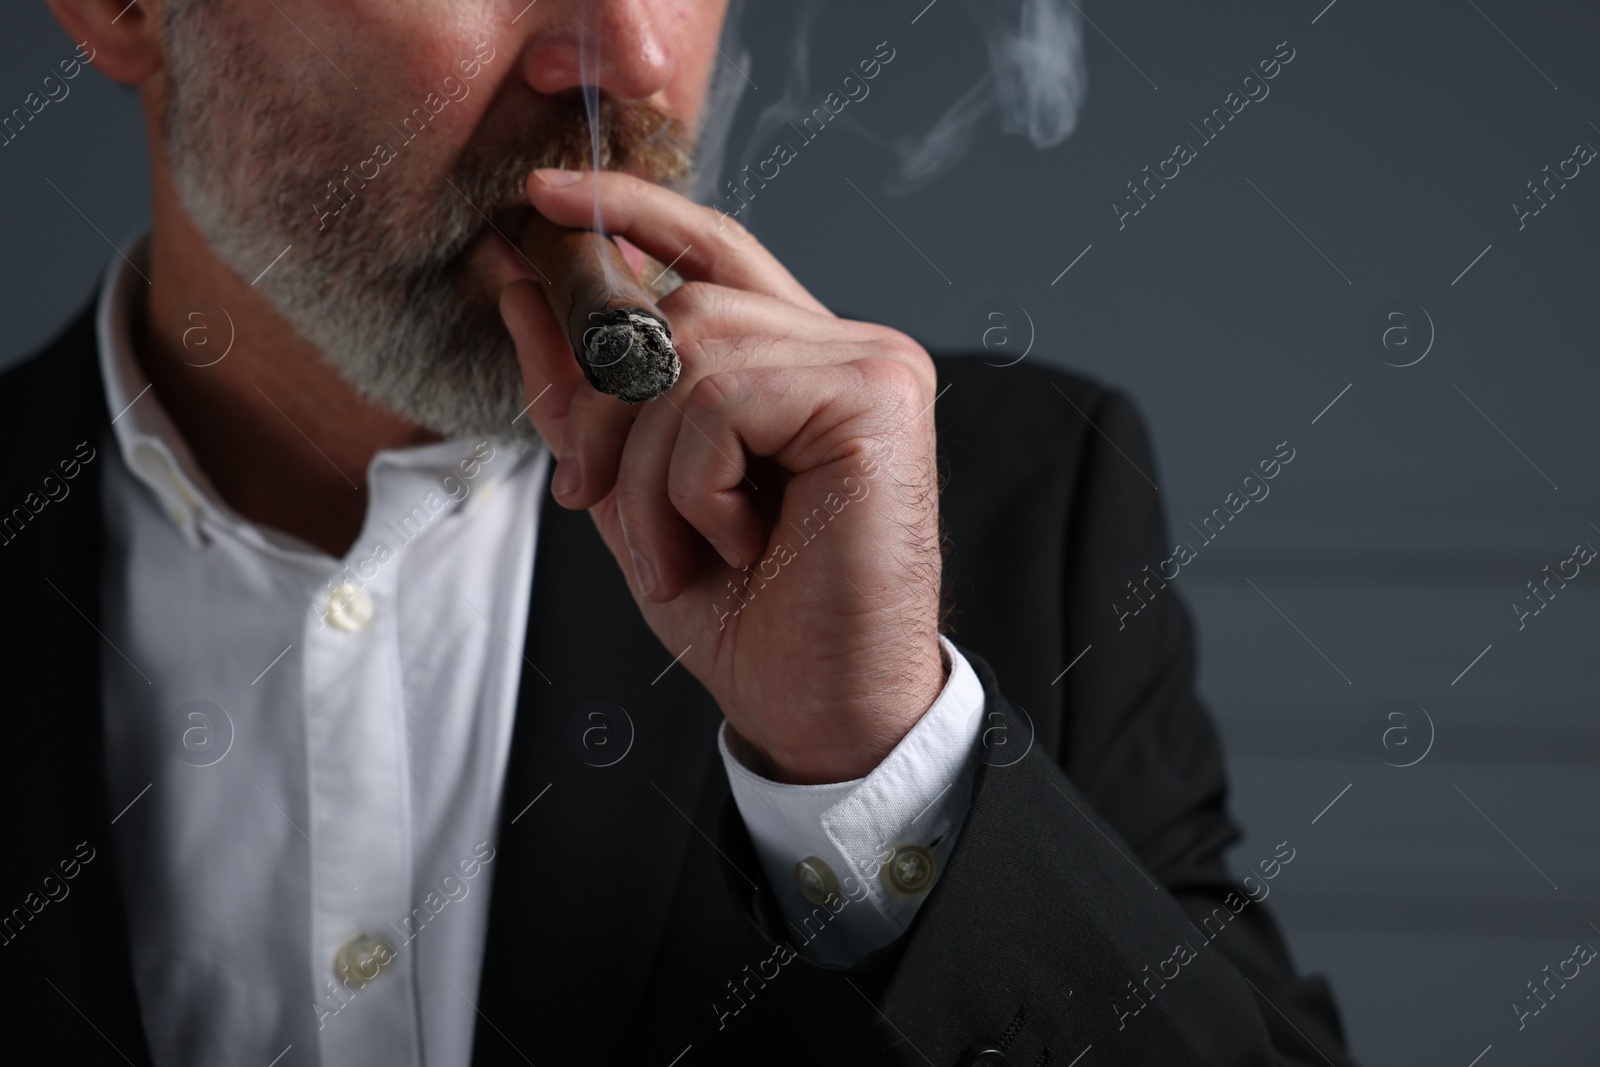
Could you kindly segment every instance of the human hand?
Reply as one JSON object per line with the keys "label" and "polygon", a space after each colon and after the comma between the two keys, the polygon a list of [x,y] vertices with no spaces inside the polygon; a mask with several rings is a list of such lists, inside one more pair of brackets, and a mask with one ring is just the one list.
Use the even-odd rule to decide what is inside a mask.
{"label": "human hand", "polygon": [[551,488],[562,506],[588,509],[654,633],[705,686],[770,778],[804,784],[861,778],[880,762],[938,697],[946,675],[938,634],[941,572],[934,423],[935,371],[929,355],[907,336],[886,327],[836,318],[736,221],[626,173],[539,172],[527,182],[533,208],[560,226],[592,227],[597,197],[608,231],[677,269],[688,281],[658,303],[670,321],[684,371],[674,387],[657,399],[630,407],[589,387],[536,281],[517,281],[503,291],[499,305],[519,351],[532,422],[560,459]]}

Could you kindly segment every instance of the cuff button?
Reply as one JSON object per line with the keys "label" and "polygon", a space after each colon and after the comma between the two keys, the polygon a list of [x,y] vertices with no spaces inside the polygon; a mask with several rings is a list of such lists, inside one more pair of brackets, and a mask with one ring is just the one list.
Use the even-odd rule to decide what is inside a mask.
{"label": "cuff button", "polygon": [[837,898],[839,894],[838,882],[829,865],[819,857],[809,856],[795,864],[795,877],[802,896],[809,902],[819,905],[826,905],[830,895]]}
{"label": "cuff button", "polygon": [[896,893],[913,896],[922,894],[930,887],[934,879],[936,863],[932,853],[919,845],[903,845],[896,848],[882,870],[882,877],[887,886]]}

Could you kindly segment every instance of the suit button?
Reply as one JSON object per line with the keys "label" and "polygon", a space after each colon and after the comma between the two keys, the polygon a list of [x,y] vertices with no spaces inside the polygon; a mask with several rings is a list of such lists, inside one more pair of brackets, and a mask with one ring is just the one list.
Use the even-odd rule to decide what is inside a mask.
{"label": "suit button", "polygon": [[997,1049],[989,1047],[969,1051],[960,1061],[959,1067],[1007,1067],[1008,1061],[1004,1053]]}
{"label": "suit button", "polygon": [[807,901],[819,905],[826,905],[830,895],[838,897],[838,884],[835,876],[828,864],[816,856],[809,856],[795,864],[795,875],[800,891]]}
{"label": "suit button", "polygon": [[935,861],[933,855],[925,848],[915,845],[903,845],[896,848],[883,869],[882,877],[890,889],[901,895],[915,896],[923,893],[932,885],[935,872]]}

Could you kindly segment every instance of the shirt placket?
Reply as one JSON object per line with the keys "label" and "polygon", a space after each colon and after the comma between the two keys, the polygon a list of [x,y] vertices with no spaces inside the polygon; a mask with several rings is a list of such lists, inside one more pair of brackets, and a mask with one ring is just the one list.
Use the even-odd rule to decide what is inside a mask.
{"label": "shirt placket", "polygon": [[[305,703],[312,906],[310,950],[323,1064],[377,1063],[420,1064],[420,1043],[415,1013],[415,949],[406,946],[403,930],[410,892],[410,820],[405,719],[398,646],[398,561],[362,567],[365,553],[355,553],[357,562],[329,574],[313,594],[304,633]],[[373,503],[383,495],[374,485]]]}

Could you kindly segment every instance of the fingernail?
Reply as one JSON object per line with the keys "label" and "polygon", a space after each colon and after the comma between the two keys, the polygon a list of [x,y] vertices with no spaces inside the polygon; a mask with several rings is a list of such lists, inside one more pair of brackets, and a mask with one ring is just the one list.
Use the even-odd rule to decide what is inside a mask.
{"label": "fingernail", "polygon": [[580,467],[576,455],[569,451],[565,451],[561,454],[552,482],[552,492],[559,497],[570,496],[580,488],[582,480]]}
{"label": "fingernail", "polygon": [[656,588],[657,578],[652,566],[646,558],[637,551],[630,550],[633,564],[641,591],[646,597],[650,596]]}
{"label": "fingernail", "polygon": [[582,177],[582,172],[551,168],[538,168],[534,173],[540,182],[550,187],[559,188],[569,186],[578,182]]}
{"label": "fingernail", "polygon": [[711,545],[729,566],[738,569],[740,565],[738,557],[726,544],[716,539],[708,539]]}

